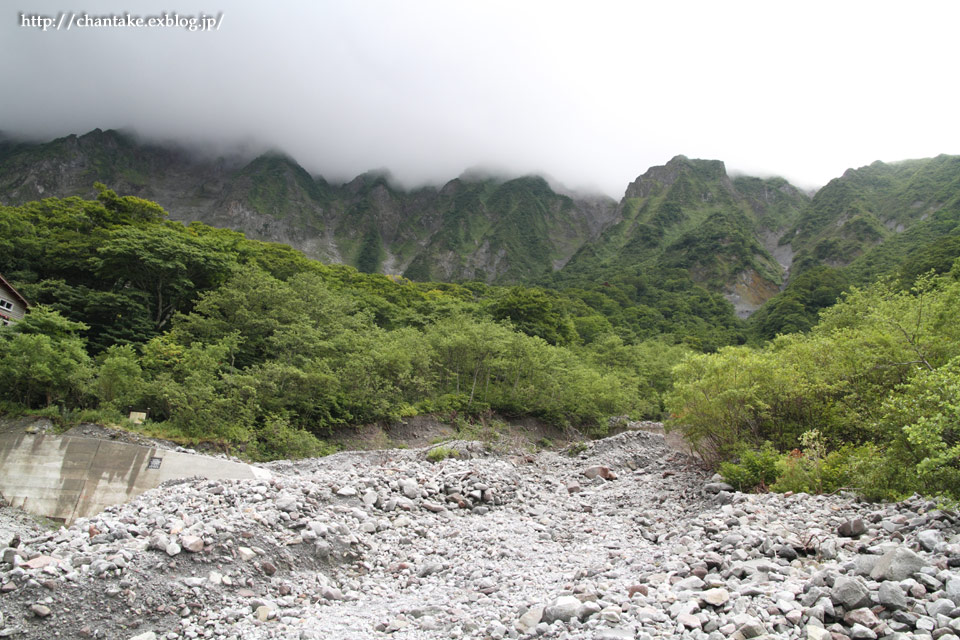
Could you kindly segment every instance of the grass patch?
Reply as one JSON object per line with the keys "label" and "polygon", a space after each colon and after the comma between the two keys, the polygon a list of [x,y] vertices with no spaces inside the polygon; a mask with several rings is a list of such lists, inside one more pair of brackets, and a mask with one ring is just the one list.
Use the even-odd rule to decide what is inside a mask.
{"label": "grass patch", "polygon": [[427,452],[426,456],[427,460],[433,463],[436,463],[449,458],[459,458],[460,454],[457,450],[450,447],[442,446],[434,448]]}
{"label": "grass patch", "polygon": [[570,457],[576,457],[588,449],[588,445],[583,442],[575,442],[568,446],[565,451],[566,455]]}
{"label": "grass patch", "polygon": [[552,449],[556,446],[552,439],[545,437],[541,437],[536,443],[536,447],[539,449]]}

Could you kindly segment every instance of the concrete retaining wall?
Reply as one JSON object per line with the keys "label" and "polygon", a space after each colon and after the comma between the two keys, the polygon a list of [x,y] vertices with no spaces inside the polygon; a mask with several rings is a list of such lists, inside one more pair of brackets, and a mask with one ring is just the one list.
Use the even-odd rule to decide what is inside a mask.
{"label": "concrete retaining wall", "polygon": [[270,471],[248,465],[205,456],[174,452],[169,450],[83,437],[25,433],[19,431],[0,433],[0,493],[10,504],[30,513],[70,523],[77,518],[91,516],[112,505],[121,504],[167,480],[198,476],[214,479],[270,478]]}

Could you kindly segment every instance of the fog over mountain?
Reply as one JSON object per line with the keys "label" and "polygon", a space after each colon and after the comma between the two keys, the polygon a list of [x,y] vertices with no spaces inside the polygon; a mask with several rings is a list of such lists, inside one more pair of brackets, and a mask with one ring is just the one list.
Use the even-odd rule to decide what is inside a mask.
{"label": "fog over mountain", "polygon": [[[953,30],[960,21],[960,4],[921,3],[909,7],[882,3],[716,3],[440,2],[287,2],[274,9],[250,1],[211,6],[190,0],[164,10],[116,2],[89,2],[78,8],[41,0],[7,12],[0,25],[5,56],[0,56],[0,129],[10,136],[43,139],[99,128],[129,128],[150,139],[175,140],[196,145],[245,145],[253,151],[282,148],[312,172],[343,181],[372,168],[385,167],[405,186],[441,182],[471,166],[491,167],[514,174],[543,173],[574,189],[598,190],[619,199],[624,185],[645,169],[681,153],[691,157],[724,158],[730,170],[757,175],[782,175],[803,188],[822,184],[847,169],[871,162],[960,152],[960,128],[955,126],[954,106],[959,90],[953,81]],[[217,28],[192,31],[182,27],[79,26],[85,18],[128,16],[216,19]],[[36,16],[52,17],[57,26],[34,26]]]}

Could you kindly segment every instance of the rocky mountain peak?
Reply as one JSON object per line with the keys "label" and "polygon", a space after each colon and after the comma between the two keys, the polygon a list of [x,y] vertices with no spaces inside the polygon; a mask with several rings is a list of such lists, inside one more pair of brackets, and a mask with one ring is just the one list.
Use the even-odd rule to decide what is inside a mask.
{"label": "rocky mountain peak", "polygon": [[724,162],[717,160],[690,159],[683,155],[677,155],[664,165],[651,167],[628,186],[623,198],[645,198],[662,189],[674,185],[681,176],[689,176],[711,181],[722,180],[729,182]]}

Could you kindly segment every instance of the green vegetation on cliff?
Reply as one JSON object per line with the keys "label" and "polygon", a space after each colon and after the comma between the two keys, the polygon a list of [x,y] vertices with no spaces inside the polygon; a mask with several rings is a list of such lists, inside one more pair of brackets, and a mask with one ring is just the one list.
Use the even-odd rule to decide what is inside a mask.
{"label": "green vegetation on cliff", "polygon": [[852,285],[866,286],[880,278],[892,278],[901,288],[910,289],[917,277],[929,272],[946,273],[960,254],[960,156],[940,156],[930,159],[888,164],[876,162],[866,167],[849,171],[820,190],[794,226],[781,240],[797,251],[787,288],[750,318],[750,334],[761,339],[772,339],[778,334],[807,329],[815,324],[819,312],[833,304],[840,293]]}
{"label": "green vegetation on cliff", "polygon": [[[892,163],[876,162],[866,167],[848,171],[819,190],[804,213],[783,240],[790,241],[796,253],[794,271],[799,272],[825,263],[833,266],[848,265],[860,256],[866,257],[880,242],[885,245],[904,231],[929,226],[939,214],[952,213],[954,221],[960,209],[960,157],[941,155],[936,158]],[[872,268],[868,259],[859,268],[868,281],[877,275],[876,268],[882,268],[904,254],[893,249],[891,253]]]}
{"label": "green vegetation on cliff", "polygon": [[[620,221],[610,227],[595,241],[583,244],[565,267],[545,281],[558,288],[596,289],[593,283],[618,283],[627,275],[643,279],[645,283],[632,302],[665,317],[666,322],[655,322],[657,331],[677,334],[676,328],[705,321],[709,327],[697,329],[680,339],[696,338],[705,350],[745,340],[745,327],[736,318],[728,299],[737,302],[737,310],[748,314],[779,291],[785,271],[770,252],[776,240],[807,206],[808,197],[781,179],[729,178],[721,161],[692,160],[679,155],[663,166],[651,168],[628,187],[619,208]],[[696,298],[698,310],[690,312],[685,307],[688,298]],[[683,300],[669,301],[679,291]]]}

